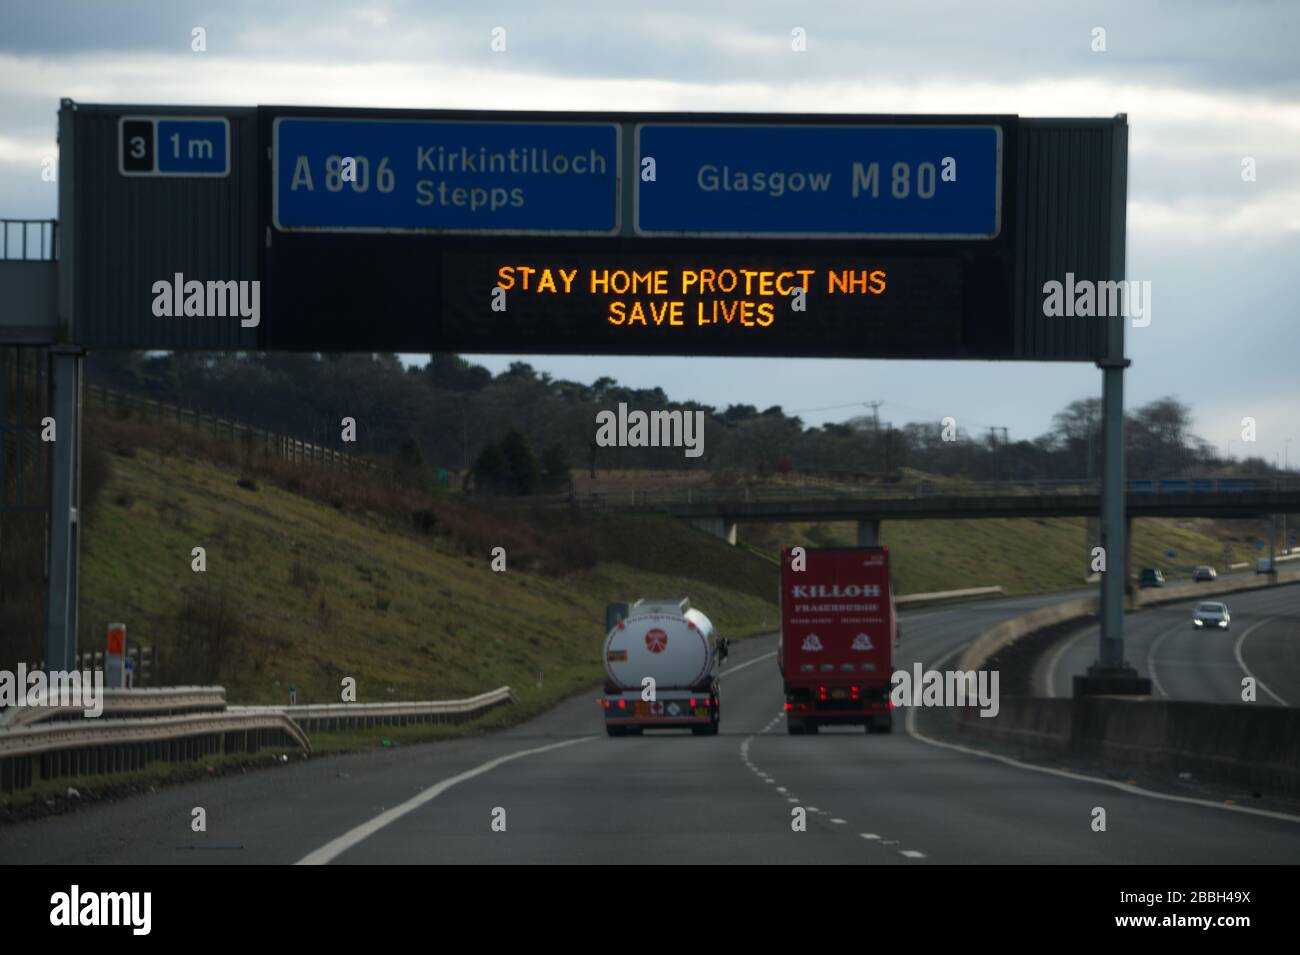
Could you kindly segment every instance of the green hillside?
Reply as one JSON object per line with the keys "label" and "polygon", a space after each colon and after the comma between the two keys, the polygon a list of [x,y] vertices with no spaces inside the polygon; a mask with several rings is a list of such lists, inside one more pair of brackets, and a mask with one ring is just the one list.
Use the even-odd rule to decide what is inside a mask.
{"label": "green hillside", "polygon": [[[83,538],[81,633],[83,648],[101,646],[107,622],[126,621],[130,645],[158,647],[162,666],[157,683],[221,682],[232,702],[287,702],[289,685],[297,687],[299,702],[338,702],[343,678],[356,678],[358,702],[463,697],[508,683],[518,691],[525,713],[599,681],[605,603],[685,593],[714,620],[722,634],[733,638],[774,630],[776,577],[773,565],[666,518],[583,520],[581,529],[596,543],[593,567],[548,573],[516,568],[506,539],[506,572],[490,569],[490,546],[471,555],[455,536],[422,534],[371,514],[328,505],[259,479],[252,490],[237,485],[240,471],[158,449],[121,447]],[[434,515],[465,518],[463,503],[433,504]],[[206,548],[206,573],[193,571],[191,552],[196,545]],[[544,670],[544,689],[536,691],[537,669]]]}
{"label": "green hillside", "polygon": [[[606,602],[686,593],[731,638],[773,631],[777,620],[775,563],[663,517],[581,515],[517,504],[478,505],[458,493],[413,491],[365,477],[267,459],[213,439],[175,429],[92,417],[86,427],[108,468],[83,534],[81,646],[100,647],[109,621],[125,621],[131,645],[157,647],[162,663],[153,683],[222,683],[234,702],[285,702],[293,685],[301,702],[338,702],[343,679],[355,678],[360,702],[458,697],[509,683],[520,693],[523,715],[600,681],[599,645]],[[1014,594],[1081,587],[1085,551],[1083,520],[987,520],[884,522],[883,539],[893,549],[896,592],[906,594],[998,583]],[[1222,546],[1232,538],[1237,561],[1249,556],[1248,528],[1203,521],[1136,521],[1134,568],[1151,564],[1173,571],[1202,561],[1227,569]],[[854,524],[742,525],[741,541],[771,556],[790,544],[821,546],[852,544]],[[507,571],[494,573],[489,564],[494,546],[505,547]],[[192,570],[194,547],[206,549],[206,572]]]}
{"label": "green hillside", "polygon": [[[883,521],[881,525],[881,542],[890,547],[895,588],[898,595],[1001,584],[1011,595],[1082,588],[1090,550],[1085,543],[1085,520],[1074,518],[1033,519]],[[1206,519],[1185,520],[1155,519],[1133,521],[1132,571],[1149,566],[1162,568],[1170,578],[1187,577],[1193,565],[1207,563],[1226,573],[1229,563],[1254,558],[1249,536],[1259,531],[1245,522],[1218,522]],[[852,523],[832,523],[741,526],[739,540],[768,553],[779,553],[781,546],[849,546],[855,542],[856,526]],[[1233,548],[1233,558],[1224,557],[1225,544]]]}

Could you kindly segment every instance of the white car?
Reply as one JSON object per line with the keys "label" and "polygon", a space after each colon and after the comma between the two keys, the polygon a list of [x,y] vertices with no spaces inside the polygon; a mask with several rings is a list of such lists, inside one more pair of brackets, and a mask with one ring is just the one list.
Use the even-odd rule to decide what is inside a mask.
{"label": "white car", "polygon": [[1193,615],[1193,625],[1195,629],[1202,630],[1210,628],[1228,630],[1230,625],[1230,614],[1225,604],[1214,602],[1205,602],[1198,605]]}

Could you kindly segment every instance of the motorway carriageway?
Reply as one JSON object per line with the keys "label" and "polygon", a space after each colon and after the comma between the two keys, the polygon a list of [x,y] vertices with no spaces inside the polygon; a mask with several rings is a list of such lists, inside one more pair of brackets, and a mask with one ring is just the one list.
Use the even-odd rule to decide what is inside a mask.
{"label": "motorway carriageway", "polygon": [[[1300,705],[1300,584],[1214,596],[1147,609],[1125,617],[1125,654],[1130,664],[1152,680],[1152,698],[1240,704],[1244,676],[1256,677],[1256,702],[1274,705]],[[1033,684],[1038,694],[1065,697],[1072,696],[1072,674],[1084,672],[1097,656],[1098,628],[1091,627],[1053,648],[1038,661]],[[1232,618],[1227,632],[1215,628],[1193,629],[1193,609],[1203,601],[1225,603]]]}
{"label": "motorway carriageway", "polygon": [[[712,738],[667,731],[626,738],[606,738],[593,690],[519,726],[490,736],[297,762],[283,768],[221,778],[0,830],[0,862],[51,863],[742,863],[923,865],[933,863],[1300,863],[1300,817],[1151,793],[1053,770],[1037,770],[905,733],[905,709],[897,712],[894,734],[868,736],[859,728],[826,729],[811,738],[786,736],[774,635],[736,643],[723,673],[721,733]],[[957,651],[985,626],[1062,598],[1053,594],[906,613],[898,666],[951,667]],[[191,809],[207,809],[208,832],[190,832]],[[1107,810],[1108,832],[1093,832],[1090,824],[1097,805]],[[791,831],[792,808],[807,810],[807,832]],[[497,806],[506,810],[506,832],[490,828]]]}

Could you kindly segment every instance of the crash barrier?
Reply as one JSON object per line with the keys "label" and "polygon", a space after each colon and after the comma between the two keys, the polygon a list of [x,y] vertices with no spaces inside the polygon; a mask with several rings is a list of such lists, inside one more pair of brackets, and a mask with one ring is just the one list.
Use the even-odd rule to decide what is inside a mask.
{"label": "crash barrier", "polygon": [[959,659],[958,668],[962,670],[978,670],[997,652],[1022,638],[1047,627],[1073,620],[1082,621],[1095,615],[1098,610],[1100,600],[1096,597],[1085,597],[1065,601],[1061,603],[1039,608],[1020,616],[1004,620],[984,630],[966,648]]}
{"label": "crash barrier", "polygon": [[[1300,796],[1300,709],[1256,703],[1233,704],[1167,700],[1125,696],[1082,696],[1071,698],[1001,697],[996,717],[981,716],[981,707],[956,707],[928,716],[924,728],[987,743],[997,743],[1041,754],[1099,760],[1109,767],[1218,780],[1273,795]],[[1038,609],[987,628],[963,651],[957,666],[962,671],[980,670],[996,652],[1046,627],[1074,620],[1081,622],[1097,614],[1098,598],[1088,597]]]}
{"label": "crash barrier", "polygon": [[[0,793],[30,788],[35,781],[141,769],[153,762],[186,762],[213,755],[258,751],[264,747],[311,749],[308,732],[418,723],[458,723],[473,719],[495,707],[516,700],[511,688],[506,686],[462,700],[277,706],[226,706],[224,687],[200,687],[105,691],[103,717],[71,719],[82,707],[18,707],[3,714],[12,722],[0,723]],[[164,711],[172,715],[141,717],[142,713]],[[208,709],[216,712],[183,712]]]}
{"label": "crash barrier", "polygon": [[[981,632],[962,654],[958,665],[961,670],[978,670],[996,652],[1041,629],[1069,621],[1086,622],[1099,612],[1099,597],[1085,597],[1071,600],[1037,609],[1026,614],[1005,620]],[[1289,584],[1300,583],[1300,569],[1289,569],[1276,574],[1214,581],[1197,584],[1181,584],[1151,589],[1150,596],[1142,595],[1142,606],[1152,606]]]}
{"label": "crash barrier", "polygon": [[898,608],[938,604],[946,602],[952,602],[1005,596],[1005,589],[999,585],[955,590],[906,595],[895,598],[895,603]]}
{"label": "crash barrier", "polygon": [[1300,797],[1300,709],[1256,703],[1226,704],[1130,697],[1084,696],[1071,699],[1035,698],[1003,698],[997,717],[981,717],[978,707],[955,708],[953,716],[958,734],[1050,754],[1098,760],[1110,768],[1221,781],[1273,796]]}
{"label": "crash barrier", "polygon": [[90,719],[18,727],[0,731],[0,791],[8,793],[31,787],[35,781],[137,770],[157,762],[186,762],[217,754],[255,752],[264,747],[294,747],[310,753],[310,742],[291,717],[275,708],[246,708],[236,711],[108,720]]}
{"label": "crash barrier", "polygon": [[1300,582],[1300,567],[1289,567],[1272,574],[1238,575],[1226,575],[1211,581],[1170,584],[1160,587],[1136,589],[1133,601],[1138,606],[1145,607],[1263,588],[1290,583]]}
{"label": "crash barrier", "polygon": [[[127,689],[105,689],[102,696],[103,710],[101,718],[113,719],[138,716],[156,716],[226,710],[225,688],[216,687],[166,687]],[[0,715],[0,729],[48,722],[82,718],[85,708],[82,703],[61,702],[54,704],[6,708]]]}
{"label": "crash barrier", "polygon": [[511,687],[504,686],[463,700],[360,704],[348,703],[288,706],[282,710],[307,732],[332,731],[387,725],[404,725],[420,723],[459,723],[475,718],[497,706],[515,701]]}

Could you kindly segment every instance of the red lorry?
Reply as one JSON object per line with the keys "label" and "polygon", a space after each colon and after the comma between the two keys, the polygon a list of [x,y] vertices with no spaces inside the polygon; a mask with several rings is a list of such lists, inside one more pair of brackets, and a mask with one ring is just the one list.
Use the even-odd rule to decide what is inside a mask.
{"label": "red lorry", "polygon": [[788,732],[793,735],[816,732],[821,725],[862,724],[868,733],[892,730],[890,700],[893,653],[898,635],[887,547],[870,547],[784,550],[780,588],[781,630],[777,659],[783,677]]}

